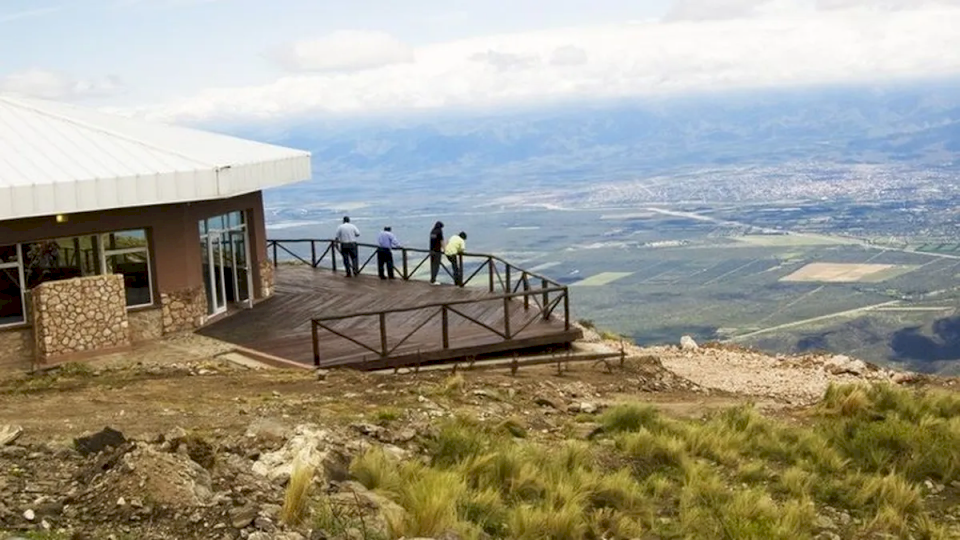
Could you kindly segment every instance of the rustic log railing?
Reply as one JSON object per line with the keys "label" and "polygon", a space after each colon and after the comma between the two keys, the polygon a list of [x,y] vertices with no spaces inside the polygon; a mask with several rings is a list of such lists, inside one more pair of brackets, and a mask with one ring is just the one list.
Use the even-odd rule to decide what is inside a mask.
{"label": "rustic log railing", "polygon": [[[484,329],[506,342],[515,339],[537,321],[547,321],[555,318],[555,311],[562,305],[562,320],[566,333],[571,330],[569,292],[566,286],[541,275],[516,266],[494,255],[486,254],[464,253],[458,256],[463,278],[459,286],[463,287],[486,278],[486,287],[491,296],[375,311],[319,317],[311,319],[314,365],[320,365],[319,331],[324,330],[351,342],[381,359],[387,359],[422,328],[439,317],[441,333],[439,345],[444,349],[450,349],[451,314],[476,327]],[[297,239],[279,239],[267,241],[268,249],[272,250],[274,265],[279,265],[281,254],[291,261],[309,265],[314,268],[325,267],[337,273],[338,250],[335,240]],[[377,317],[380,340],[377,345],[366,344],[345,332],[332,327],[333,323],[363,317]],[[400,262],[395,269],[402,280],[412,280],[424,265],[429,265],[431,251],[423,249],[403,247],[394,249],[400,253]],[[462,306],[487,302],[500,302],[502,311],[503,328],[496,328],[466,313]],[[412,328],[404,329],[405,333],[391,346],[388,339],[390,332],[387,315],[406,313],[404,320],[411,320],[417,315],[428,315]],[[533,316],[520,321],[512,320],[512,307],[516,307],[515,302],[522,302],[525,313],[535,307]],[[361,273],[375,257],[377,246],[360,243],[359,247],[372,250],[360,267]],[[445,256],[441,260],[441,269],[452,278],[453,274],[444,262]]]}

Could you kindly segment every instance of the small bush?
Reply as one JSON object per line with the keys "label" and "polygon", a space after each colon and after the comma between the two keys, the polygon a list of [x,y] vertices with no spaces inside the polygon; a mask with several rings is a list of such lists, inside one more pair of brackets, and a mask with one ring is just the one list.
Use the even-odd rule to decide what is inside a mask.
{"label": "small bush", "polygon": [[350,472],[354,478],[368,489],[395,493],[400,490],[401,482],[396,462],[389,457],[382,448],[374,447],[355,459],[350,467]]}
{"label": "small bush", "polygon": [[657,435],[646,430],[642,429],[636,432],[625,435],[617,441],[617,445],[631,465],[635,475],[639,478],[644,478],[654,473],[675,470],[682,470],[688,458],[683,441],[671,435]]}
{"label": "small bush", "polygon": [[443,382],[441,391],[444,395],[453,396],[462,394],[466,384],[466,380],[460,373],[447,377]]}
{"label": "small bush", "polygon": [[397,420],[402,417],[402,412],[398,409],[390,407],[385,407],[377,410],[373,413],[373,417],[376,423],[380,425],[384,425]]}
{"label": "small bush", "polygon": [[485,533],[497,538],[505,537],[507,530],[508,511],[498,491],[490,488],[470,492],[459,501],[458,508],[459,514],[466,520],[480,527]]}
{"label": "small bush", "polygon": [[437,436],[430,446],[429,451],[433,465],[450,467],[461,463],[482,453],[487,447],[490,441],[489,435],[477,424],[463,418],[459,418],[443,424]]}
{"label": "small bush", "polygon": [[455,472],[436,470],[412,463],[404,466],[402,475],[403,485],[397,501],[408,512],[400,518],[399,523],[393,523],[391,528],[395,534],[410,537],[423,537],[438,536],[448,531],[455,530],[459,524],[458,502],[466,492],[466,486],[461,476]]}
{"label": "small bush", "polygon": [[636,404],[614,406],[603,413],[600,420],[607,433],[634,432],[644,429],[659,430],[661,424],[659,413],[653,406]]}

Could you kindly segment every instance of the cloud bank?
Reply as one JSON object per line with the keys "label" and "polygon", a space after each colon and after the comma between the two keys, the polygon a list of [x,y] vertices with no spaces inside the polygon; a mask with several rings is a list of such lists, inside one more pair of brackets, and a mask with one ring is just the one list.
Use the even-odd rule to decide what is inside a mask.
{"label": "cloud bank", "polygon": [[332,33],[319,38],[295,42],[281,49],[276,56],[280,64],[289,71],[299,72],[354,71],[412,62],[414,61],[414,51],[412,47],[399,41],[387,33],[374,31],[345,30]]}
{"label": "cloud bank", "polygon": [[100,79],[76,79],[61,73],[33,69],[11,74],[5,77],[0,78],[0,92],[45,99],[70,101],[80,99],[115,95],[124,91],[124,84],[116,77],[108,77]]}
{"label": "cloud bank", "polygon": [[595,27],[573,28],[486,37],[411,48],[384,34],[343,33],[293,45],[286,60],[288,69],[317,73],[297,73],[260,86],[212,89],[162,106],[141,109],[136,112],[160,120],[190,122],[291,118],[327,114],[366,114],[443,108],[498,107],[574,99],[597,99],[660,95],[719,89],[753,88],[960,74],[960,0],[678,0],[665,20]]}

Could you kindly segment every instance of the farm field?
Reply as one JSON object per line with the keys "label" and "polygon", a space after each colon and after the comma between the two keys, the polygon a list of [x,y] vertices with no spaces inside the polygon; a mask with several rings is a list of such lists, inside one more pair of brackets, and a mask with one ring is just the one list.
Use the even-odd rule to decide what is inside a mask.
{"label": "farm field", "polygon": [[[455,215],[436,213],[391,218],[367,217],[354,220],[369,239],[381,224],[390,223],[404,245],[426,245],[426,233],[437,218],[445,221],[448,236],[460,230],[468,231],[467,251],[495,253],[514,263],[572,286],[573,314],[643,344],[675,343],[687,333],[699,341],[730,340],[771,351],[796,352],[813,348],[840,352],[855,351],[865,359],[881,363],[904,363],[921,370],[941,369],[932,358],[944,354],[908,332],[918,333],[936,341],[935,323],[952,315],[950,304],[956,297],[960,260],[914,251],[885,249],[848,238],[831,237],[820,233],[809,235],[758,234],[746,225],[626,208],[593,210],[528,209],[523,211],[466,212]],[[338,221],[330,218],[325,224],[283,230],[283,237],[330,237]],[[428,270],[423,266],[417,276],[426,277]],[[913,309],[909,311],[874,311],[881,309]],[[468,264],[467,275],[476,267]]]}

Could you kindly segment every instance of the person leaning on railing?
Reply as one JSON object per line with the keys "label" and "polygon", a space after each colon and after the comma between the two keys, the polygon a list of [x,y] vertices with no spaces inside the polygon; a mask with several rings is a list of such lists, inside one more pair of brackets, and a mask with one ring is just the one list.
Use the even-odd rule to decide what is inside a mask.
{"label": "person leaning on railing", "polygon": [[392,249],[402,248],[396,237],[391,231],[391,227],[387,226],[379,234],[377,239],[378,247],[377,251],[378,269],[378,275],[381,280],[386,280],[388,275],[390,280],[395,279],[395,273]]}
{"label": "person leaning on railing", "polygon": [[465,241],[468,235],[462,231],[447,242],[446,247],[444,252],[453,269],[454,279],[456,286],[463,286],[463,269],[461,263],[461,257],[465,250]]}
{"label": "person leaning on railing", "polygon": [[430,259],[430,268],[431,272],[430,283],[433,285],[439,285],[436,280],[441,264],[441,259],[444,251],[443,234],[443,229],[444,225],[441,221],[437,221],[430,233],[429,239]]}
{"label": "person leaning on railing", "polygon": [[339,247],[343,259],[346,275],[346,277],[359,276],[358,249],[357,241],[361,233],[356,226],[350,223],[350,218],[345,216],[341,225],[337,228],[335,239]]}

